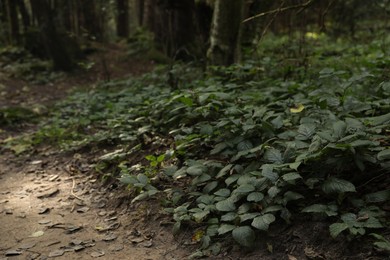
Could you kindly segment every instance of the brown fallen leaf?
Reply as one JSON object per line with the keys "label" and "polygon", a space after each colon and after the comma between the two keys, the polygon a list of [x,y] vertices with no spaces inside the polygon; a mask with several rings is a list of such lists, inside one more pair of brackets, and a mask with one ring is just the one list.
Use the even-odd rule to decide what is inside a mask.
{"label": "brown fallen leaf", "polygon": [[294,256],[289,254],[286,256],[288,256],[288,260],[296,260],[298,259]]}
{"label": "brown fallen leaf", "polygon": [[9,250],[5,252],[5,256],[14,256],[21,255],[22,253],[22,251],[16,250]]}
{"label": "brown fallen leaf", "polygon": [[41,199],[51,197],[57,194],[58,192],[59,194],[59,189],[57,188],[52,188],[48,190],[43,192],[43,193],[37,196],[37,198]]}
{"label": "brown fallen leaf", "polygon": [[98,251],[92,252],[90,255],[95,258],[100,257],[105,255],[105,252],[100,250]]}
{"label": "brown fallen leaf", "polygon": [[64,250],[60,249],[52,251],[49,253],[49,257],[55,257],[62,256],[65,252]]}
{"label": "brown fallen leaf", "polygon": [[23,250],[32,248],[37,244],[34,242],[30,242],[32,243],[26,243],[18,246],[18,250],[19,249]]}

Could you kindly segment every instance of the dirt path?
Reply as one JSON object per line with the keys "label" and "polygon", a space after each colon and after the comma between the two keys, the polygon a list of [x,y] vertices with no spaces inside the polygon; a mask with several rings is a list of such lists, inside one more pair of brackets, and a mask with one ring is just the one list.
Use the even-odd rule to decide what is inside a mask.
{"label": "dirt path", "polygon": [[[138,260],[149,259],[182,259],[191,253],[176,242],[171,233],[170,219],[161,214],[158,202],[153,202],[131,205],[122,188],[114,191],[104,187],[91,170],[93,166],[79,154],[67,155],[39,151],[28,155],[18,157],[0,146],[0,260],[9,259],[94,259],[134,259]],[[96,64],[89,71],[67,75],[47,84],[31,84],[24,79],[12,77],[0,69],[0,108],[20,106],[31,108],[42,105],[49,106],[67,95],[69,90],[82,87],[92,87],[103,78],[108,69],[111,79],[124,77],[129,74],[139,75],[151,69],[153,65],[145,61],[125,59],[126,48],[119,46],[108,46],[104,52],[104,56],[100,54],[90,57],[90,61]],[[23,126],[3,128],[0,124],[0,141],[12,136],[31,131],[36,126],[28,124]],[[101,64],[103,56],[105,64]]]}
{"label": "dirt path", "polygon": [[82,158],[72,159],[67,162],[55,160],[53,156],[42,159],[29,159],[25,161],[8,156],[7,160],[3,160],[0,165],[0,259],[45,259],[49,258],[64,259],[90,259],[95,258],[106,259],[183,259],[188,253],[178,245],[170,233],[169,228],[164,226],[164,219],[154,219],[159,217],[153,203],[131,206],[124,205],[117,207],[121,201],[119,195],[101,187],[100,183],[91,175],[87,174],[91,167]]}

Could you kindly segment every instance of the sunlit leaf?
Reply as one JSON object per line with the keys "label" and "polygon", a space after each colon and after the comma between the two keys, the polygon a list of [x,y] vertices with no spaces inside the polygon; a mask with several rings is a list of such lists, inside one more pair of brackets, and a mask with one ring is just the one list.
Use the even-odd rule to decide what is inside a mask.
{"label": "sunlit leaf", "polygon": [[298,104],[296,107],[290,108],[290,112],[293,113],[298,113],[302,112],[305,108],[302,104]]}

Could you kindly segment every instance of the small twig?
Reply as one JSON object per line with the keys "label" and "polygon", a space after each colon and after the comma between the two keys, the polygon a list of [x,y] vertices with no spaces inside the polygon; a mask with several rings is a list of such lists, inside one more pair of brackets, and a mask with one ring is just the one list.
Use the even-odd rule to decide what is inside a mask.
{"label": "small twig", "polygon": [[76,184],[75,179],[76,178],[72,178],[73,183],[72,186],[71,191],[71,195],[78,199],[82,201],[83,201],[85,200],[81,198],[74,193],[74,189]]}
{"label": "small twig", "polygon": [[302,4],[290,6],[282,8],[279,8],[266,12],[255,15],[244,20],[241,22],[244,23],[250,21],[257,18],[265,16],[271,14],[282,12],[294,9],[300,8],[304,8],[310,5],[314,0],[310,0]]}

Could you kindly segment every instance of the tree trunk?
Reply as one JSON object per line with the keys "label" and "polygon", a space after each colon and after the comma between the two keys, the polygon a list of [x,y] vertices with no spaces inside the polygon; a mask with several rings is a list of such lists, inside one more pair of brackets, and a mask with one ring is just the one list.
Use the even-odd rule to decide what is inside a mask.
{"label": "tree trunk", "polygon": [[58,33],[57,29],[51,8],[49,2],[45,0],[30,0],[32,9],[34,14],[38,21],[39,25],[46,51],[51,58],[53,62],[54,68],[60,70],[69,71],[73,69],[73,63],[69,52],[64,44],[64,38]]}
{"label": "tree trunk", "polygon": [[209,63],[211,65],[217,65],[226,66],[238,61],[240,50],[240,31],[243,9],[243,0],[216,0],[214,8],[210,39],[210,46],[207,54]]}
{"label": "tree trunk", "polygon": [[83,21],[82,25],[88,32],[92,38],[98,40],[98,41],[102,40],[102,27],[100,21],[102,20],[98,18],[96,11],[97,9],[95,4],[95,0],[84,0],[82,1],[81,2],[81,8],[83,17]]}
{"label": "tree trunk", "polygon": [[25,2],[22,0],[16,0],[16,3],[20,12],[23,24],[23,29],[25,33],[30,26],[30,16],[25,5]]}
{"label": "tree trunk", "polygon": [[129,4],[128,0],[118,0],[116,1],[117,5],[117,21],[116,25],[117,31],[117,35],[120,37],[127,38],[129,35],[129,22],[130,24],[129,15]]}
{"label": "tree trunk", "polygon": [[16,1],[12,0],[8,0],[7,2],[8,12],[8,20],[10,28],[9,33],[10,31],[10,35],[9,38],[11,43],[15,43],[19,44],[20,42],[20,35],[19,26],[18,15],[17,10]]}

